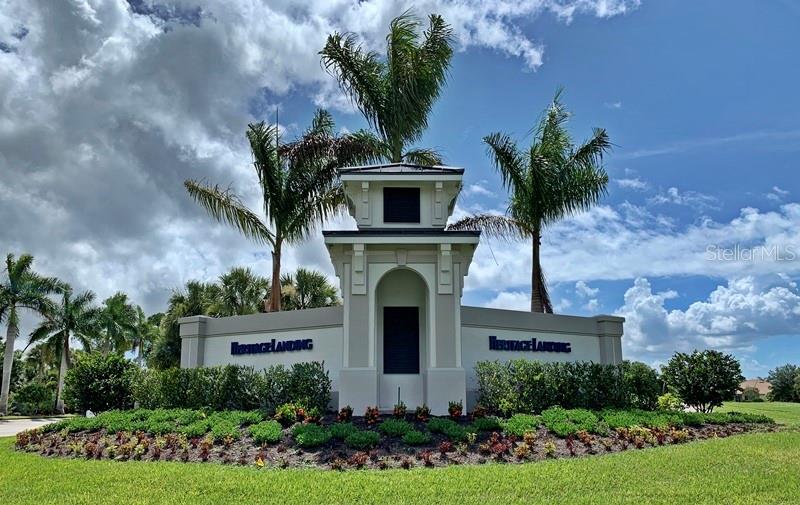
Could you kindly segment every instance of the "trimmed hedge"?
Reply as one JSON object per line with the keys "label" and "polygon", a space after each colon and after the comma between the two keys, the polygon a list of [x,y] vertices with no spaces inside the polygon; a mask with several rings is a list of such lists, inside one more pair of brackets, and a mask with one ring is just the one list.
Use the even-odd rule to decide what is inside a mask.
{"label": "trimmed hedge", "polygon": [[587,362],[547,363],[524,360],[512,360],[507,362],[491,361],[478,362],[475,369],[479,387],[479,403],[493,412],[508,415],[519,413],[538,413],[552,406],[598,410],[606,408],[630,408],[655,406],[660,389],[657,374],[649,366],[639,363],[625,363],[618,365],[604,365]]}
{"label": "trimmed hedge", "polygon": [[287,403],[297,403],[309,408],[317,408],[322,412],[326,411],[331,397],[331,380],[322,362],[296,363],[289,368],[279,365],[257,373],[253,367],[233,365],[187,369],[142,370],[133,381],[133,397],[141,408],[176,408],[221,410],[261,410],[272,415],[278,406]]}
{"label": "trimmed hedge", "polygon": [[118,354],[112,354],[105,356],[99,353],[89,353],[79,357],[74,365],[66,372],[63,396],[65,404],[71,409],[83,414],[88,410],[98,412],[116,409],[128,409],[134,406],[133,387],[139,369],[135,364]]}

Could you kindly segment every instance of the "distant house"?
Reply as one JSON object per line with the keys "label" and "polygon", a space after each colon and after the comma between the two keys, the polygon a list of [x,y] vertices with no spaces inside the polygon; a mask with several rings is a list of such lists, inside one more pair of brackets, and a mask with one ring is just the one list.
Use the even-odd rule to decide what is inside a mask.
{"label": "distant house", "polygon": [[742,382],[739,386],[739,390],[736,395],[736,400],[738,401],[754,399],[754,393],[757,393],[758,397],[765,400],[768,394],[771,390],[771,384],[765,380],[757,379],[750,379]]}

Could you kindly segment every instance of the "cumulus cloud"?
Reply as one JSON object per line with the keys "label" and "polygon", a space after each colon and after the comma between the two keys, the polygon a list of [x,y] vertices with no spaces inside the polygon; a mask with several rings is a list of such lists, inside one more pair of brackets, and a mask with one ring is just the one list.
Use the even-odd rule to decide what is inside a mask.
{"label": "cumulus cloud", "polygon": [[626,355],[637,359],[664,360],[675,351],[689,352],[694,349],[712,348],[729,352],[752,353],[759,340],[773,336],[795,334],[800,323],[800,295],[795,284],[779,277],[759,280],[752,276],[731,279],[726,284],[717,286],[706,299],[692,303],[684,310],[666,310],[665,301],[678,296],[674,291],[654,292],[648,278],[637,278],[624,295],[624,304],[615,312],[626,318],[623,344]]}
{"label": "cumulus cloud", "polygon": [[[34,253],[39,271],[65,279],[79,289],[94,289],[101,298],[124,289],[149,312],[161,310],[171,289],[193,278],[211,280],[232,265],[242,264],[269,273],[268,253],[226,227],[216,225],[187,197],[181,182],[190,176],[232,186],[251,206],[258,206],[258,194],[243,133],[247,123],[259,119],[284,97],[298,95],[316,103],[352,112],[352,106],[320,66],[318,51],[331,31],[355,31],[368,47],[380,48],[390,19],[401,12],[404,6],[387,0],[359,1],[262,2],[251,0],[167,0],[87,0],[81,1],[9,0],[0,9],[0,173],[0,250]],[[541,63],[542,47],[518,27],[538,15],[552,13],[566,22],[580,14],[604,17],[625,12],[638,2],[615,0],[535,1],[518,2],[429,1],[416,4],[417,13],[440,12],[453,24],[460,51],[477,45],[520,58],[520,66],[534,70]],[[321,237],[316,235],[305,245],[285,251],[285,269],[292,269],[301,264],[333,274]],[[282,126],[290,135],[302,127],[291,120]],[[353,227],[352,220],[342,216],[333,226]]]}
{"label": "cumulus cloud", "polygon": [[[790,276],[800,275],[800,203],[788,203],[773,211],[763,211],[753,208],[743,208],[737,217],[728,221],[717,221],[707,218],[695,223],[679,226],[670,219],[645,207],[624,203],[616,206],[602,205],[555,224],[544,231],[540,258],[549,281],[574,283],[583,280],[620,280],[648,277],[687,275],[709,276],[721,279],[784,274]],[[529,272],[531,256],[529,241],[502,243],[484,238],[476,253],[465,286],[467,290],[496,289],[500,284],[508,289],[519,289],[529,285],[527,276],[520,276],[518,272]],[[458,209],[460,216],[466,212]]]}
{"label": "cumulus cloud", "polygon": [[700,210],[711,209],[719,209],[719,203],[718,198],[695,191],[686,191],[682,192],[676,187],[670,187],[664,192],[658,194],[652,197],[647,201],[654,205],[660,205],[669,204],[692,207]]}
{"label": "cumulus cloud", "polygon": [[614,179],[614,182],[621,187],[627,189],[638,191],[643,191],[649,188],[647,183],[643,180],[637,177],[633,178],[624,178]]}

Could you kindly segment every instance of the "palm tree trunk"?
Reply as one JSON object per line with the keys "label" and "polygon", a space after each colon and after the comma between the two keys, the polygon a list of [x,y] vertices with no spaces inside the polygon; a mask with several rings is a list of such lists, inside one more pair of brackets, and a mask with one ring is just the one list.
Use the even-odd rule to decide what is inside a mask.
{"label": "palm tree trunk", "polygon": [[68,368],[69,350],[69,340],[70,336],[68,331],[63,340],[63,346],[61,352],[61,358],[58,378],[56,400],[56,412],[63,415],[65,410],[62,395],[65,377]]}
{"label": "palm tree trunk", "polygon": [[541,231],[537,226],[532,236],[532,258],[531,281],[531,312],[544,313],[553,313],[552,306],[550,301],[540,260]]}
{"label": "palm tree trunk", "polygon": [[[9,323],[7,329],[3,366],[2,383],[0,389],[0,415],[8,415],[8,404],[10,389],[10,384],[13,364],[15,340],[18,335],[18,329],[16,324]],[[13,315],[9,313],[9,320],[14,320]]]}
{"label": "palm tree trunk", "polygon": [[279,238],[277,236],[276,239],[275,246],[272,252],[272,278],[270,294],[270,312],[277,312],[281,310],[281,281],[280,277],[281,267],[281,252],[282,244]]}

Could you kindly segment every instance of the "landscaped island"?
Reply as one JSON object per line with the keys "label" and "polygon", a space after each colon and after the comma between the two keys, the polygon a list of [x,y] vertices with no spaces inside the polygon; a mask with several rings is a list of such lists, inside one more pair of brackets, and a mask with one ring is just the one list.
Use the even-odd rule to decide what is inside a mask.
{"label": "landscaped island", "polygon": [[470,416],[429,417],[423,408],[411,413],[400,412],[387,416],[370,409],[363,417],[353,417],[349,409],[324,418],[306,416],[303,409],[285,407],[268,420],[258,411],[207,412],[185,409],[142,409],[106,412],[95,417],[66,419],[40,429],[19,433],[15,444],[18,449],[43,455],[93,459],[202,462],[206,461],[263,467],[318,467],[342,470],[350,468],[373,468],[377,469],[445,466],[464,463],[515,462],[609,453],[732,435],[753,431],[772,431],[776,429],[772,420],[762,415],[734,413],[651,412],[636,410],[609,410],[598,412],[581,409],[550,408],[537,415],[518,414],[506,419],[474,413]]}

